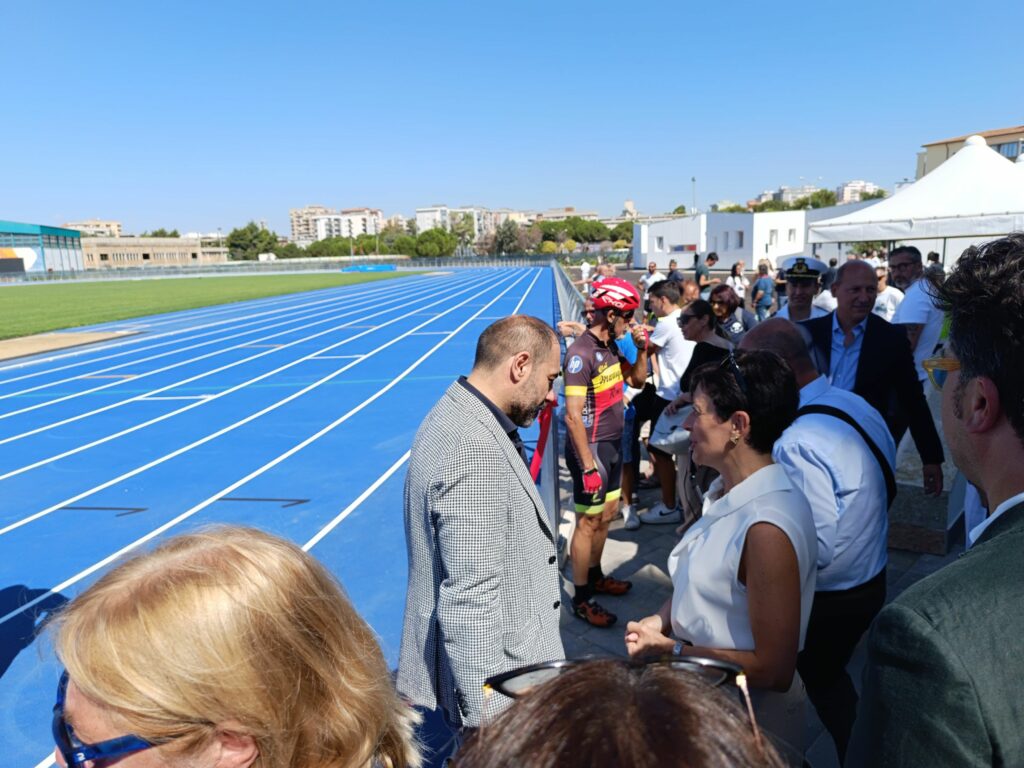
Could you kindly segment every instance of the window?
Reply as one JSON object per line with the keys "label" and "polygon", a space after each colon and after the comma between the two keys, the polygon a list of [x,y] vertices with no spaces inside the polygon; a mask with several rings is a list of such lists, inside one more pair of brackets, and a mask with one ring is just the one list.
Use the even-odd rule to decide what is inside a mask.
{"label": "window", "polygon": [[109,261],[109,254],[102,253],[100,254],[99,255],[100,261]]}
{"label": "window", "polygon": [[1001,155],[1010,159],[1015,159],[1020,152],[1020,142],[1016,141],[1012,142],[999,144],[994,147]]}
{"label": "window", "polygon": [[194,260],[198,259],[198,254],[193,252],[192,254],[191,252],[191,258]]}
{"label": "window", "polygon": [[769,245],[776,245],[778,242],[778,230],[772,228],[769,232]]}
{"label": "window", "polygon": [[736,232],[736,247],[741,250],[744,246],[744,232],[741,230]]}
{"label": "window", "polygon": [[796,241],[796,229],[792,228],[788,230],[788,243],[792,243]]}
{"label": "window", "polygon": [[150,260],[151,256],[147,253],[143,253],[142,255],[142,259],[145,260]]}
{"label": "window", "polygon": [[723,236],[723,240],[724,244],[722,249],[726,251],[730,250],[730,232],[725,232]]}
{"label": "window", "polygon": [[664,237],[656,237],[656,250],[663,251],[664,249]]}

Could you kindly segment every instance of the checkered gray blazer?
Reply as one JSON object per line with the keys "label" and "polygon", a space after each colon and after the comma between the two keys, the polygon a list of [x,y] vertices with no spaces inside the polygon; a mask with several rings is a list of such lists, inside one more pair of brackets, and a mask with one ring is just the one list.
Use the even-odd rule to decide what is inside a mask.
{"label": "checkered gray blazer", "polygon": [[418,706],[444,709],[450,722],[473,728],[511,703],[497,692],[484,701],[483,681],[489,676],[532,663],[564,658],[559,629],[561,595],[555,545],[542,503],[527,467],[488,408],[456,381],[429,413],[415,437],[405,486],[404,499],[409,578],[397,682],[398,691]]}

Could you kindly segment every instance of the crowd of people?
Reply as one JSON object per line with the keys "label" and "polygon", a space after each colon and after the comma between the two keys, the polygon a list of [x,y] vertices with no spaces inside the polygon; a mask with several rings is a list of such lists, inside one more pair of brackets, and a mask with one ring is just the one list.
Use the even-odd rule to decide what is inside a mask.
{"label": "crowd of people", "polygon": [[[393,681],[375,637],[323,565],[291,543],[249,528],[221,527],[175,538],[116,567],[62,609],[48,625],[63,668],[52,718],[58,765],[191,766],[206,768],[414,767],[444,757],[456,766],[777,766],[802,764],[805,699],[815,707],[847,766],[1024,766],[1019,684],[1024,524],[1024,234],[966,250],[947,277],[906,246],[889,252],[884,265],[857,258],[834,268],[802,256],[783,264],[787,304],[767,268],[751,284],[737,268],[723,284],[709,275],[717,257],[709,254],[691,279],[677,269],[659,280],[653,264],[639,287],[607,272],[588,284],[583,319],[557,328],[574,339],[563,358],[558,333],[538,318],[510,315],[481,333],[471,373],[454,381],[423,423],[413,443],[404,497],[409,580],[397,678]],[[618,618],[600,603],[633,587],[601,569],[609,522],[621,512],[628,528],[674,522],[680,537],[667,562],[673,593],[657,613],[625,621],[621,659],[566,661],[560,631],[563,602],[555,531],[534,483],[520,431],[556,402],[554,381],[564,375],[567,468],[572,475],[576,521],[570,548],[573,616],[598,628],[614,627]],[[887,512],[895,496],[896,447],[907,430],[922,457],[924,493],[942,492],[942,447],[922,386],[934,386],[952,460],[977,492],[984,513],[969,524],[967,554],[886,604]],[[645,449],[662,499],[639,514],[632,493]],[[661,419],[677,420],[683,449],[641,444],[642,424],[652,422],[651,444]],[[416,724],[436,714],[444,720],[449,741],[425,757]],[[846,665],[866,631],[869,651],[860,702]],[[881,299],[890,279],[904,294],[889,322],[892,301]],[[826,311],[818,299],[824,279],[836,307]]]}

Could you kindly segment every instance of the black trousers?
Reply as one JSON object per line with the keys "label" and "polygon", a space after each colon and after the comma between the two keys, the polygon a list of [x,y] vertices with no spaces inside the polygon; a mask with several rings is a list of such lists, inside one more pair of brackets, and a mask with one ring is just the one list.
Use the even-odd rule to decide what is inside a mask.
{"label": "black trousers", "polygon": [[846,590],[815,592],[803,650],[798,657],[797,668],[805,684],[808,695],[822,722],[833,738],[841,764],[844,759],[856,713],[858,697],[846,667],[860,639],[884,604],[886,593],[886,572],[884,567],[877,575],[866,582]]}

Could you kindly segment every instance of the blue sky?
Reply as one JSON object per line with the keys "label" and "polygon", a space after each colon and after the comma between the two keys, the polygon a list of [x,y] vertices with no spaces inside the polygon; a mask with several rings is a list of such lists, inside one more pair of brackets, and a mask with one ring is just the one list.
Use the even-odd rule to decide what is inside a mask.
{"label": "blue sky", "polygon": [[0,218],[51,224],[88,217],[120,219],[130,234],[158,227],[225,232],[253,218],[287,234],[289,208],[315,203],[336,207],[370,206],[411,216],[415,207],[439,202],[529,209],[569,205],[611,215],[630,197],[644,213],[691,203],[691,176],[696,176],[699,208],[724,198],[744,201],[766,188],[810,182],[830,187],[858,177],[886,186],[913,173],[921,143],[973,131],[1024,124],[1024,83],[1019,68],[1024,2],[997,0],[976,7],[950,2],[765,3],[445,2],[216,2],[98,2],[8,3],[0,13],[6,33],[0,48],[3,178],[0,188]]}

